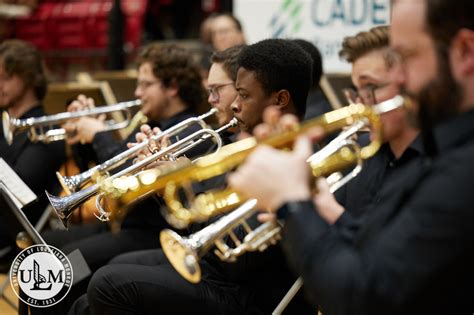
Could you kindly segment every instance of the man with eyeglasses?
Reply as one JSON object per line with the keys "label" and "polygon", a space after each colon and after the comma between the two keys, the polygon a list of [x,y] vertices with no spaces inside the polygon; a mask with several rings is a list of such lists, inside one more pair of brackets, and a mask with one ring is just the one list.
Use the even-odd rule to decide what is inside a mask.
{"label": "man with eyeglasses", "polygon": [[[186,49],[170,44],[152,44],[143,48],[138,58],[138,76],[135,94],[142,102],[142,111],[149,119],[150,126],[164,130],[188,118],[197,116],[195,110],[201,103],[205,102],[206,92],[203,86],[197,65],[193,61],[191,53]],[[92,272],[109,262],[114,257],[125,252],[155,248],[160,246],[157,235],[162,228],[171,228],[161,215],[157,202],[153,199],[146,199],[130,209],[118,233],[113,234],[106,223],[96,223],[73,226],[67,231],[48,231],[43,235],[46,242],[61,249],[67,254],[79,248]],[[102,132],[104,126],[103,119],[84,117],[75,122],[78,135],[70,139],[72,143],[77,142],[82,137],[91,142],[100,164],[127,149],[127,143],[135,142],[135,134],[139,131],[139,127],[123,141],[116,140],[110,132]],[[72,301],[85,292],[89,279],[85,279],[73,287],[65,299],[52,307],[44,309],[34,309],[33,313],[65,314]],[[207,152],[210,144],[202,144],[185,153],[190,159]],[[185,137],[198,130],[199,126],[193,125],[169,140],[174,142]],[[72,109],[93,105],[90,99],[82,97],[71,105]]]}
{"label": "man with eyeglasses", "polygon": [[[327,202],[328,189],[323,187],[314,196],[309,185],[310,171],[305,162],[311,147],[307,137],[299,138],[292,153],[278,151],[268,147],[258,149],[250,155],[231,181],[235,189],[249,197],[255,198],[270,211],[275,211],[280,220],[284,220],[283,239],[286,254],[297,271],[301,273],[311,295],[319,300],[326,315],[347,314],[472,314],[474,309],[474,234],[473,187],[474,181],[474,52],[474,2],[470,0],[395,0],[392,7],[391,46],[399,56],[404,67],[393,80],[419,103],[418,111],[412,113],[420,128],[426,155],[418,165],[387,188],[387,199],[373,208],[370,220],[364,221],[356,235],[348,237],[326,222],[319,213],[320,207]],[[312,136],[319,139],[322,134],[321,130],[313,130]],[[275,202],[273,196],[285,195]],[[257,178],[255,171],[264,174]]]}
{"label": "man with eyeglasses", "polygon": [[[379,203],[383,199],[380,195],[381,187],[394,179],[398,175],[398,170],[410,162],[421,157],[424,153],[418,129],[410,122],[405,108],[399,108],[381,115],[381,120],[383,127],[383,139],[384,143],[375,156],[364,162],[363,171],[348,184],[339,189],[335,194],[337,200],[347,211],[344,216],[351,215],[355,218],[361,217],[370,205]],[[361,102],[368,105],[372,105],[390,99],[399,93],[397,83],[392,81],[394,73],[400,70],[399,62],[391,51],[389,45],[389,26],[379,26],[346,38],[343,41],[340,56],[352,64],[352,80],[356,90],[345,90],[350,102]],[[322,211],[330,222],[343,222],[345,218],[338,219],[343,211],[342,207],[333,211]],[[370,141],[368,134],[360,137],[359,142],[364,145]]]}
{"label": "man with eyeglasses", "polygon": [[[196,284],[189,283],[176,272],[160,250],[126,254],[114,259],[111,264],[100,269],[93,277],[88,289],[87,297],[83,296],[73,306],[70,313],[79,314],[115,314],[119,312],[123,314],[153,314],[158,309],[163,313],[195,314],[269,314],[278,304],[294,281],[294,276],[290,271],[278,246],[272,246],[262,253],[247,253],[233,263],[223,262],[210,250],[200,261],[202,272],[202,281]],[[219,110],[218,119],[223,122],[239,114],[241,126],[250,127],[253,123],[246,118],[263,119],[251,115],[261,115],[260,106],[278,105],[282,112],[298,112],[301,118],[304,114],[306,97],[311,83],[311,59],[300,47],[290,41],[273,39],[242,48],[236,48],[216,53],[212,59],[213,64],[209,77],[210,93],[208,101]],[[290,314],[312,314],[316,311],[302,300],[302,296],[298,296],[290,305],[288,310]],[[237,90],[249,96],[246,100],[251,103],[240,104],[240,96],[236,99],[237,93],[230,83],[237,79]],[[192,228],[195,233],[207,224],[200,224]],[[250,107],[258,101],[263,101],[256,110]],[[239,237],[244,228],[233,230]],[[245,80],[239,82],[242,74],[246,75]],[[259,56],[270,56],[274,58],[259,58]],[[295,73],[293,77],[288,76],[289,73]],[[259,222],[247,222],[251,225]],[[230,240],[229,246],[235,246]],[[269,81],[270,77],[278,79]],[[229,107],[235,110],[229,112]],[[242,72],[243,66],[247,71]]]}

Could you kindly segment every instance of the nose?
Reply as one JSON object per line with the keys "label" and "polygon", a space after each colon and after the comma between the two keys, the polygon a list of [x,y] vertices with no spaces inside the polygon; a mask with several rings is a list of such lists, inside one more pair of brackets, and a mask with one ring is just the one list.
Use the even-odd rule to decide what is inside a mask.
{"label": "nose", "polygon": [[234,101],[233,101],[231,105],[231,109],[233,113],[240,113],[241,111],[241,105],[240,98],[238,95]]}
{"label": "nose", "polygon": [[208,102],[211,104],[215,105],[217,103],[217,99],[214,97],[212,93],[209,93],[208,98]]}
{"label": "nose", "polygon": [[142,89],[137,86],[135,89],[134,94],[136,98],[140,98],[140,100],[143,95]]}

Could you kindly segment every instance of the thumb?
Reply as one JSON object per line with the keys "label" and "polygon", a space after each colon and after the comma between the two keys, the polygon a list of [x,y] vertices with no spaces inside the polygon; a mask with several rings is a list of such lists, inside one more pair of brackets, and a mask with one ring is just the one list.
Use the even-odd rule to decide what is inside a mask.
{"label": "thumb", "polygon": [[303,135],[297,138],[295,144],[294,143],[293,153],[300,158],[304,160],[305,160],[311,155],[313,151],[312,148],[312,144],[309,138],[308,137]]}
{"label": "thumb", "polygon": [[316,185],[318,192],[329,192],[330,187],[326,179],[324,178],[317,178],[316,181]]}

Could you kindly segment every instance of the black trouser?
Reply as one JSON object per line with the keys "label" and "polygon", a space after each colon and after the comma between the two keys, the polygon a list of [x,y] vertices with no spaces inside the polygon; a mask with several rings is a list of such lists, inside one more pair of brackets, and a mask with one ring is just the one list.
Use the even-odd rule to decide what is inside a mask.
{"label": "black trouser", "polygon": [[[111,265],[103,267],[96,272],[92,278],[88,288],[88,294],[81,297],[72,307],[69,314],[170,314],[239,314],[250,313],[241,306],[240,299],[241,292],[239,286],[221,281],[217,279],[203,279],[199,284],[192,284],[180,276],[169,263],[161,250],[153,250],[122,255],[111,261]],[[207,274],[208,267],[205,263],[201,263],[203,273]]]}
{"label": "black trouser", "polygon": [[[83,296],[74,303],[68,314],[269,314],[283,296],[282,294],[264,294],[279,286],[278,281],[259,283],[261,293],[254,290],[255,283],[243,285],[234,283],[221,276],[226,273],[222,269],[218,271],[204,259],[199,262],[202,270],[202,280],[197,284],[191,284],[179,275],[170,264],[161,250],[148,250],[118,256],[111,261],[109,266],[102,267],[93,277],[88,288],[88,294]],[[313,314],[317,311],[303,301],[300,294],[290,305],[285,314]],[[272,274],[273,279],[278,279],[281,274]],[[271,305],[271,309],[263,307],[267,302]],[[258,282],[262,278],[257,276],[254,281]],[[262,295],[268,301],[261,301]],[[285,286],[284,293],[290,287]],[[265,269],[260,271],[265,274]]]}

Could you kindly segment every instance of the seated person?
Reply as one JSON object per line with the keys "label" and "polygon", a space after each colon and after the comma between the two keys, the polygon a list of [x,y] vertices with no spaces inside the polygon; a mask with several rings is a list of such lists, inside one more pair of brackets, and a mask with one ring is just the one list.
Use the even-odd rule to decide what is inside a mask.
{"label": "seated person", "polygon": [[[30,44],[19,40],[5,40],[0,45],[0,109],[8,111],[11,118],[23,119],[45,115],[42,103],[47,91],[47,82],[41,56],[37,49]],[[65,159],[65,147],[63,142],[52,142],[48,144],[40,142],[34,142],[29,139],[27,132],[14,133],[11,146],[5,141],[4,128],[0,128],[0,156],[19,176],[36,195],[39,199],[23,208],[26,215],[32,224],[35,224],[48,205],[48,200],[44,192],[45,190],[58,192],[60,187],[55,174]],[[5,212],[0,215],[0,256],[2,261],[1,270],[8,270],[11,261],[16,254],[15,231],[10,229],[11,224],[6,222]],[[1,212],[7,210],[1,208]]]}
{"label": "seated person", "polygon": [[[87,297],[83,296],[73,305],[71,312],[77,314],[99,313],[104,314],[114,314],[119,311],[125,314],[141,313],[152,314],[158,309],[164,312],[220,314],[240,314],[244,313],[267,314],[273,310],[290,287],[295,278],[289,271],[282,257],[278,246],[273,246],[263,253],[250,253],[240,257],[234,265],[220,261],[214,254],[209,253],[201,260],[202,280],[197,284],[192,284],[183,279],[166,260],[162,252],[158,250],[128,255],[116,258],[111,265],[102,268],[96,272],[89,286]],[[309,56],[298,46],[290,41],[271,39],[244,48],[239,56],[236,80],[237,99],[230,106],[242,129],[250,131],[262,120],[261,115],[265,107],[275,106],[283,113],[294,113],[301,117],[304,115],[306,98],[311,82],[311,61]],[[316,310],[299,299],[290,305],[290,312],[301,314],[314,312]],[[222,88],[219,93],[231,93],[231,87],[227,89]],[[210,82],[214,82],[212,76],[214,72],[210,71]],[[222,80],[219,84],[230,82]]]}

